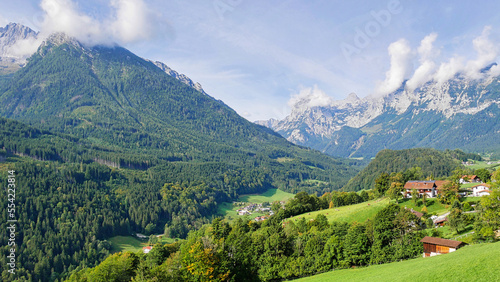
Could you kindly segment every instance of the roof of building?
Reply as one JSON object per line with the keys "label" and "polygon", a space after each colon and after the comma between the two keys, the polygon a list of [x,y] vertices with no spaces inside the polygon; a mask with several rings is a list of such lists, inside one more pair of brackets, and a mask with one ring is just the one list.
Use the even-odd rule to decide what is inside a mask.
{"label": "roof of building", "polygon": [[483,190],[476,192],[477,193],[492,193],[492,191],[490,190]]}
{"label": "roof of building", "polygon": [[463,175],[462,178],[463,179],[467,177],[470,181],[471,180],[478,178],[478,176],[476,175]]}
{"label": "roof of building", "polygon": [[410,211],[418,217],[421,218],[423,215],[423,213],[416,211],[412,209]]}
{"label": "roof of building", "polygon": [[433,221],[435,225],[436,224],[439,224],[444,222],[448,220],[447,219],[446,217],[442,218],[438,218]]}
{"label": "roof of building", "polygon": [[476,188],[481,186],[491,188],[491,186],[490,185],[485,183],[481,183],[481,184],[476,185],[470,188]]}
{"label": "roof of building", "polygon": [[435,183],[436,185],[436,189],[442,189],[442,187],[446,184],[450,182],[451,181],[445,180],[436,180]]}
{"label": "roof of building", "polygon": [[440,238],[427,236],[420,240],[420,242],[426,243],[443,246],[454,248],[456,248],[465,243],[458,241]]}
{"label": "roof of building", "polygon": [[404,187],[406,189],[432,189],[435,185],[435,181],[407,181]]}

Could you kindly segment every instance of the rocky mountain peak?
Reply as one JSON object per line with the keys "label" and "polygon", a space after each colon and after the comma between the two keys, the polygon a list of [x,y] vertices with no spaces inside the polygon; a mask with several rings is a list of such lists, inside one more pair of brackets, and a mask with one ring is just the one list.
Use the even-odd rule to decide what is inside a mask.
{"label": "rocky mountain peak", "polygon": [[0,27],[0,38],[5,39],[26,39],[31,37],[35,37],[39,34],[30,28],[16,23],[9,23],[4,27]]}
{"label": "rocky mountain peak", "polygon": [[60,32],[59,32],[51,34],[44,42],[43,45],[50,45],[59,46],[65,43],[70,43],[77,46],[81,46],[80,42],[75,38],[73,38],[64,33]]}
{"label": "rocky mountain peak", "polygon": [[[16,71],[25,65],[27,58],[36,52],[43,56],[52,48],[66,44],[68,44],[87,53],[91,52],[92,48],[83,44],[75,38],[61,32],[53,33],[43,40],[40,38],[39,33],[26,26],[16,23],[10,23],[4,27],[0,27],[0,73],[11,73]],[[158,61],[154,62],[150,61],[169,75],[204,94],[207,94],[202,87],[200,83],[194,82],[184,74],[180,74],[163,63]]]}
{"label": "rocky mountain peak", "polygon": [[346,100],[351,101],[357,101],[361,99],[357,96],[357,94],[353,92],[349,94]]}
{"label": "rocky mountain peak", "polygon": [[37,50],[31,46],[37,41],[38,36],[38,32],[33,31],[31,28],[15,23],[10,23],[4,27],[0,27],[0,67],[7,68],[13,65],[21,65],[25,64],[27,58]]}
{"label": "rocky mountain peak", "polygon": [[207,94],[202,87],[200,83],[196,82],[193,82],[190,78],[183,74],[180,74],[176,71],[172,69],[165,64],[159,61],[150,61],[153,63],[163,71],[169,75],[177,79],[187,85],[195,89],[204,94]]}
{"label": "rocky mountain peak", "polygon": [[[430,81],[413,92],[403,87],[385,96],[373,96],[360,98],[353,92],[344,99],[334,101],[324,94],[306,93],[293,98],[292,113],[281,121],[258,122],[261,124],[270,127],[292,142],[311,147],[336,156],[357,156],[372,157],[379,150],[386,148],[400,149],[415,146],[425,146],[443,149],[452,144],[452,138],[456,148],[476,148],[472,141],[481,136],[491,138],[500,133],[499,124],[495,118],[500,105],[500,78],[485,72],[484,78],[474,79],[464,74],[460,74],[445,82]],[[476,129],[469,121],[477,119],[489,126],[486,131],[474,136],[465,136]],[[483,147],[491,147],[491,144],[483,144]]]}

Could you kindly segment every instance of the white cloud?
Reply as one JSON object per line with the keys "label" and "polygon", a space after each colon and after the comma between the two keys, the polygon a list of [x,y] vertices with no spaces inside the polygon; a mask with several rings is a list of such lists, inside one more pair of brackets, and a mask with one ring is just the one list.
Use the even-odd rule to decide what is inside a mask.
{"label": "white cloud", "polygon": [[114,0],[110,3],[116,10],[116,17],[110,26],[113,34],[118,37],[121,41],[126,43],[144,39],[148,39],[151,35],[151,31],[153,30],[152,25],[149,21],[148,17],[152,16],[152,12],[150,11],[142,0]]}
{"label": "white cloud", "polygon": [[153,12],[149,10],[143,0],[112,0],[110,4],[112,14],[107,19],[100,21],[85,14],[78,10],[78,6],[71,0],[42,0],[40,6],[45,13],[45,17],[42,26],[42,33],[45,35],[55,32],[63,32],[72,37],[76,38],[84,43],[91,45],[100,44],[125,43],[129,43],[147,39],[151,36],[154,29],[156,18]]}
{"label": "white cloud", "polygon": [[4,27],[10,22],[6,19],[5,19],[1,14],[0,17],[0,27]]}
{"label": "white cloud", "polygon": [[465,67],[466,69],[466,75],[474,79],[480,78],[484,75],[480,71],[489,64],[494,62],[498,55],[498,48],[496,44],[489,39],[489,37],[491,30],[491,26],[486,26],[483,30],[482,34],[478,37],[473,40],[473,44],[474,48],[477,53],[477,58],[474,60],[468,61]]}
{"label": "white cloud", "polygon": [[[481,35],[475,38],[472,42],[474,49],[478,55],[475,59],[466,61],[463,56],[456,56],[452,58],[447,62],[441,64],[433,79],[439,83],[443,83],[450,79],[458,73],[462,73],[472,79],[478,79],[482,78],[486,75],[480,71],[490,64],[495,62],[498,56],[498,45],[489,38],[490,33],[492,29],[490,26],[485,26]],[[495,66],[490,70],[489,75],[499,75],[500,71],[498,67]]]}
{"label": "white cloud", "polygon": [[[437,38],[437,33],[432,33],[428,35],[421,41],[417,51],[420,65],[416,68],[411,77],[406,83],[407,90],[412,91],[430,81],[434,81],[439,84],[444,83],[460,73],[471,79],[479,79],[484,77],[485,73],[480,72],[487,66],[495,62],[499,54],[498,44],[490,39],[490,34],[492,29],[489,25],[483,28],[481,35],[472,40],[472,45],[477,54],[475,59],[466,60],[466,56],[457,54],[445,61],[440,63],[436,62],[436,59],[441,53],[440,49],[433,46]],[[379,84],[375,92],[380,95],[387,94],[396,90],[401,86],[408,73],[408,69],[411,65],[410,64],[412,50],[407,41],[403,39],[393,43],[389,47],[389,52],[391,59],[391,68],[386,74],[386,80]],[[493,66],[487,75],[492,76],[500,75],[500,66]]]}
{"label": "white cloud", "polygon": [[75,4],[70,0],[42,0],[40,5],[45,14],[45,18],[42,24],[42,29],[44,34],[49,34],[55,32],[64,32],[69,36],[74,37],[88,44],[95,44],[104,42],[105,36],[100,23],[96,20],[79,12]]}
{"label": "white cloud", "polygon": [[40,38],[27,38],[29,39],[19,40],[13,45],[8,49],[8,55],[17,58],[22,58],[24,59],[28,57],[36,51],[42,42],[43,40]]}
{"label": "white cloud", "polygon": [[386,73],[386,77],[384,81],[380,83],[375,91],[377,95],[383,95],[388,94],[396,90],[401,86],[403,82],[408,76],[411,71],[411,65],[412,51],[408,41],[405,39],[402,39],[390,44],[388,49],[390,57],[390,70]]}
{"label": "white cloud", "polygon": [[498,65],[493,65],[488,73],[488,76],[493,77],[500,76],[500,65],[496,64]]}
{"label": "white cloud", "polygon": [[407,81],[406,85],[410,91],[414,90],[425,83],[433,79],[433,74],[436,68],[436,64],[433,59],[435,57],[439,55],[439,51],[434,48],[433,44],[437,37],[437,33],[431,33],[422,40],[418,50],[420,65],[415,71],[411,79]]}
{"label": "white cloud", "polygon": [[432,33],[428,35],[422,40],[418,50],[419,56],[420,54],[421,61],[425,61],[429,60],[438,55],[439,55],[439,51],[434,48],[433,44],[437,38],[437,33]]}
{"label": "white cloud", "polygon": [[305,88],[301,90],[298,94],[292,95],[288,103],[288,104],[292,109],[302,111],[314,107],[328,106],[333,103],[333,99],[329,96],[323,91],[316,86],[310,88]]}

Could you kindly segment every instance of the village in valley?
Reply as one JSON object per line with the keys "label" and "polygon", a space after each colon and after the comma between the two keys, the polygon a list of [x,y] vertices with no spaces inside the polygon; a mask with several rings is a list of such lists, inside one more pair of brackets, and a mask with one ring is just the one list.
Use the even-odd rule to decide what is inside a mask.
{"label": "village in valley", "polygon": [[[241,208],[237,209],[237,214],[240,216],[250,216],[255,213],[263,214],[265,215],[257,216],[253,219],[258,222],[259,221],[263,221],[267,219],[274,214],[273,210],[271,208],[271,204],[267,202],[261,203],[255,203],[237,202],[233,202],[233,206],[244,206]],[[280,201],[281,206],[282,206],[286,205],[284,201]]]}

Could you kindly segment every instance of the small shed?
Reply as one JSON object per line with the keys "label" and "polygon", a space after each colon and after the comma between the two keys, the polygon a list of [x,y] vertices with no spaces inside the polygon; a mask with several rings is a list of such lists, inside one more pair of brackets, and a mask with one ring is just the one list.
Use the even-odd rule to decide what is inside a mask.
{"label": "small shed", "polygon": [[462,247],[465,243],[458,241],[427,236],[419,241],[423,243],[424,251],[423,256],[426,257],[438,255],[445,254],[456,251],[458,248]]}

